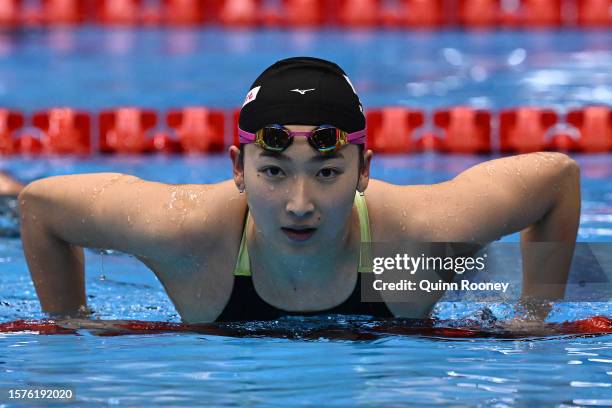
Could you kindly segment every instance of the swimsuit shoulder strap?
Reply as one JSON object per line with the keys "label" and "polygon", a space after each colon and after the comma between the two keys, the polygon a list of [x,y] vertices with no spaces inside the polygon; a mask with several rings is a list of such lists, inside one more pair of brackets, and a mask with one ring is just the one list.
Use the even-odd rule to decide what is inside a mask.
{"label": "swimsuit shoulder strap", "polygon": [[250,213],[247,207],[247,209],[240,246],[237,262],[234,271],[234,276],[251,276],[250,266],[250,262],[248,253],[246,245],[246,232],[248,221],[250,217]]}
{"label": "swimsuit shoulder strap", "polygon": [[[361,245],[358,272],[372,272],[371,261],[371,250],[370,246],[371,240],[370,226],[368,212],[365,197],[356,192],[355,195],[355,205],[357,206],[360,228]],[[246,230],[250,213],[247,208],[238,257],[234,271],[234,276],[251,276],[250,263],[246,242]]]}
{"label": "swimsuit shoulder strap", "polygon": [[360,195],[356,190],[355,197],[355,203],[357,207],[359,219],[361,243],[358,272],[372,272],[371,251],[371,237],[369,217],[365,196]]}

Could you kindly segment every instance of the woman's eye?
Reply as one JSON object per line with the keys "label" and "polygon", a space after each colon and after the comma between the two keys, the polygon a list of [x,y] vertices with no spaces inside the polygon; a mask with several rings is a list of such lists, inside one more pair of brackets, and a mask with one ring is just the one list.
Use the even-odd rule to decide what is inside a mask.
{"label": "woman's eye", "polygon": [[272,167],[267,167],[261,170],[265,173],[266,176],[274,178],[277,177],[282,176],[285,174],[284,173],[279,167],[275,167],[271,166]]}
{"label": "woman's eye", "polygon": [[331,168],[324,168],[319,171],[319,174],[322,178],[327,179],[333,178],[341,174],[341,172],[335,169]]}

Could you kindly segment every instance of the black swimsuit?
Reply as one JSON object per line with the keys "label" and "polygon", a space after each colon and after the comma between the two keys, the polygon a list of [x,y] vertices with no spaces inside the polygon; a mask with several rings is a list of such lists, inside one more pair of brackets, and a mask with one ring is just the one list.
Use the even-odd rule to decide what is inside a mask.
{"label": "black swimsuit", "polygon": [[215,321],[226,322],[246,320],[275,320],[283,316],[310,316],[326,314],[357,315],[364,315],[387,318],[394,317],[384,302],[361,302],[361,277],[373,278],[373,274],[360,272],[355,287],[348,299],[339,305],[329,309],[313,312],[297,312],[285,311],[275,307],[264,301],[257,293],[254,288],[251,276],[235,276],[231,297],[221,314]]}

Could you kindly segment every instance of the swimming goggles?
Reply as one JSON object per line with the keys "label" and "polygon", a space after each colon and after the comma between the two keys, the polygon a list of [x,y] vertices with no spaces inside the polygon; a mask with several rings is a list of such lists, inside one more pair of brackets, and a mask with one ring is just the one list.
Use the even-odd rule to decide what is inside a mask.
{"label": "swimming goggles", "polygon": [[247,132],[239,128],[238,131],[240,143],[255,143],[263,148],[267,150],[278,152],[282,151],[291,145],[295,136],[307,137],[310,145],[321,153],[330,153],[349,143],[358,144],[365,144],[366,130],[348,133],[331,125],[321,125],[311,131],[292,131],[281,125],[274,124],[268,125],[254,133]]}

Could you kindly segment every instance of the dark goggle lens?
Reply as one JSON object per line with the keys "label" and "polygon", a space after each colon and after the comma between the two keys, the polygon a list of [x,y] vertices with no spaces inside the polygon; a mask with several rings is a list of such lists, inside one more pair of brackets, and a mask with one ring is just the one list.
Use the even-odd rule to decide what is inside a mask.
{"label": "dark goggle lens", "polygon": [[288,147],[291,143],[290,137],[287,132],[280,128],[272,127],[268,127],[263,129],[263,141],[269,148],[277,150],[282,150]]}
{"label": "dark goggle lens", "polygon": [[324,128],[316,130],[311,137],[309,141],[310,141],[314,148],[321,151],[330,150],[335,148],[337,143],[337,129],[332,127],[328,128]]}

